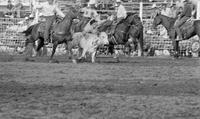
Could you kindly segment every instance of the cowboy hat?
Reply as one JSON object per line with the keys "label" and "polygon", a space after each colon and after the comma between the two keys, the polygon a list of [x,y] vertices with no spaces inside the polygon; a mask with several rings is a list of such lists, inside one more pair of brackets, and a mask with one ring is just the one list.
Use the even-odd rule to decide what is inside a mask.
{"label": "cowboy hat", "polygon": [[183,0],[183,2],[188,2],[188,0]]}
{"label": "cowboy hat", "polygon": [[116,0],[116,2],[121,3],[123,1],[119,0]]}
{"label": "cowboy hat", "polygon": [[157,8],[156,4],[154,3],[151,8],[154,9],[152,8]]}
{"label": "cowboy hat", "polygon": [[88,4],[91,5],[95,4],[95,0],[89,0]]}

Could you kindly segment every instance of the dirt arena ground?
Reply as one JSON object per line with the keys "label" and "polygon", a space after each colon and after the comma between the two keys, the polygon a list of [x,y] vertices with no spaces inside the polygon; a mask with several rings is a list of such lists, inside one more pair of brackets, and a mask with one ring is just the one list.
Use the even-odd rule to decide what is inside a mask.
{"label": "dirt arena ground", "polygon": [[1,55],[0,60],[0,119],[200,119],[200,59],[188,58],[184,58],[177,60],[170,58],[160,58],[156,57],[152,58],[145,57],[139,58],[120,58],[121,63],[116,63],[114,59],[108,58],[97,58],[97,63],[94,64],[88,63],[73,64],[64,57],[56,57],[60,62],[59,64],[48,63],[46,58],[35,58],[34,61],[28,61],[18,56]]}

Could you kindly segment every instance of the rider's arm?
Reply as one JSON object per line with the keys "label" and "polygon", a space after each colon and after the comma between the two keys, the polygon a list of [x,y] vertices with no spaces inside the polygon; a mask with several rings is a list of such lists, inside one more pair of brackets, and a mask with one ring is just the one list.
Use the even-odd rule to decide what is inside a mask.
{"label": "rider's arm", "polygon": [[65,16],[65,14],[56,6],[54,9],[57,15],[61,16],[63,19]]}

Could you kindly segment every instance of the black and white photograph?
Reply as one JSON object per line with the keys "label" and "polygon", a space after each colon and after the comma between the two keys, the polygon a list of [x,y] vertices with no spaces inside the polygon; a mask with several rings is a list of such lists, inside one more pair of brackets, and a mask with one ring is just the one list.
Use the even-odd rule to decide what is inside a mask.
{"label": "black and white photograph", "polygon": [[0,0],[0,119],[200,119],[200,0]]}

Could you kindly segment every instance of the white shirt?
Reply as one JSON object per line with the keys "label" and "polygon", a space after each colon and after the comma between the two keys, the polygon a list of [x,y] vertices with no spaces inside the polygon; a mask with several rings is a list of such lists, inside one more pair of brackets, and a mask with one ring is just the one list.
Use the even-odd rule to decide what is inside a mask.
{"label": "white shirt", "polygon": [[119,5],[119,7],[117,9],[117,18],[122,18],[120,17],[125,18],[126,18],[127,14],[125,7],[123,5]]}
{"label": "white shirt", "polygon": [[40,5],[37,5],[36,8],[41,8],[41,10],[40,15],[45,16],[51,16],[55,14],[53,13],[55,13],[60,16],[63,17],[65,16],[63,12],[55,5],[51,5],[47,2],[44,3]]}

